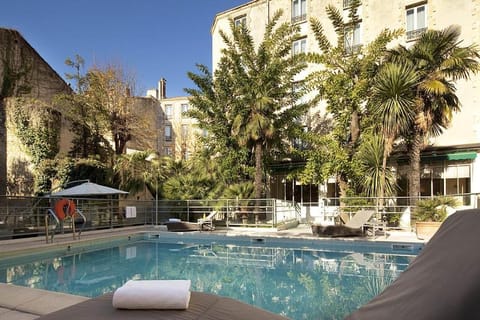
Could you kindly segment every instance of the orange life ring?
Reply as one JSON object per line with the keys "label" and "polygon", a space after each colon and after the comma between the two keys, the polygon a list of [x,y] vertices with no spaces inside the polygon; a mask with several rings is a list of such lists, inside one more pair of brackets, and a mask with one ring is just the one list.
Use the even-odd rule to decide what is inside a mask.
{"label": "orange life ring", "polygon": [[58,219],[63,220],[68,216],[74,217],[76,213],[76,206],[73,200],[65,199],[60,199],[60,200],[56,202],[54,209],[56,215],[57,215]]}

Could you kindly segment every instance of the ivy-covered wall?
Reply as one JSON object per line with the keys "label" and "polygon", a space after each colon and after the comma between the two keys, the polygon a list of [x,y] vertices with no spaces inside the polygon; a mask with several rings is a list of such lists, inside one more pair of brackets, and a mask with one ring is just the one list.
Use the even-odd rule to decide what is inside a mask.
{"label": "ivy-covered wall", "polygon": [[71,139],[68,135],[68,131],[63,128],[63,123],[59,115],[52,111],[51,105],[53,97],[60,93],[73,92],[68,85],[28,43],[18,31],[0,28],[0,195],[28,195],[33,193],[33,168],[39,160],[39,153],[46,152],[40,157],[53,157],[63,148],[67,148]]}

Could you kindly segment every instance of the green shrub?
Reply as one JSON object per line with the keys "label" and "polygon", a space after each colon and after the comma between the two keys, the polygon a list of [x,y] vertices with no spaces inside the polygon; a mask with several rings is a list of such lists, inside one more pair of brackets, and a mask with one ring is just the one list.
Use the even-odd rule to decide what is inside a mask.
{"label": "green shrub", "polygon": [[428,221],[435,222],[441,222],[445,220],[447,216],[447,207],[458,207],[458,202],[456,198],[440,196],[436,197],[427,199],[419,200],[416,207],[414,211],[414,216],[416,219],[416,221],[424,222]]}

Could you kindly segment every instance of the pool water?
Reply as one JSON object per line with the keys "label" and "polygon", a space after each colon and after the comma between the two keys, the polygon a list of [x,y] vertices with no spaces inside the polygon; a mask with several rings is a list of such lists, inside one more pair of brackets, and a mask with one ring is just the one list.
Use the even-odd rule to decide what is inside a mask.
{"label": "pool water", "polygon": [[213,293],[237,299],[293,319],[342,319],[379,293],[397,277],[417,255],[413,252],[370,249],[353,250],[351,245],[347,247],[336,246],[332,248],[309,246],[298,247],[266,242],[261,239],[249,243],[221,242],[164,242],[160,239],[146,237],[139,240],[127,240],[116,243],[112,246],[96,246],[78,249],[67,248],[51,253],[0,261],[0,282],[85,296],[94,297],[113,291],[130,279],[191,279],[192,290]]}

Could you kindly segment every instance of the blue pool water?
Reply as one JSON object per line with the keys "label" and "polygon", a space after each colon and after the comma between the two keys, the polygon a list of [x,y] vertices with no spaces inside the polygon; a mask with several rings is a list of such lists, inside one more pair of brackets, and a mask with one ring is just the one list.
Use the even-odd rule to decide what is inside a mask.
{"label": "blue pool water", "polygon": [[163,238],[144,235],[86,246],[70,246],[44,253],[0,260],[0,282],[91,297],[95,297],[114,290],[130,279],[191,279],[193,290],[228,296],[288,317],[292,319],[341,319],[378,294],[396,278],[412,261],[421,248],[403,244],[374,245],[351,242],[321,241],[301,242],[263,238],[255,239],[227,239]]}

